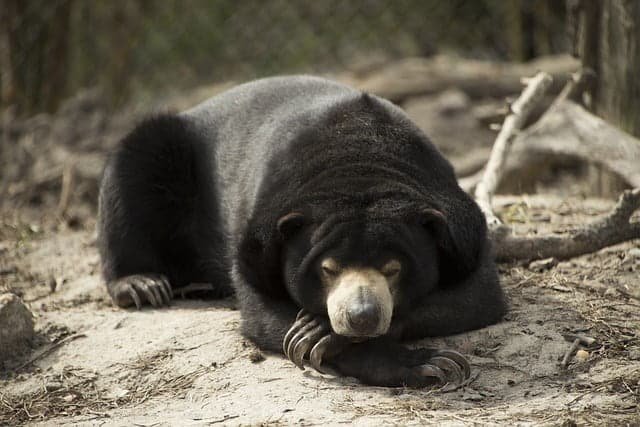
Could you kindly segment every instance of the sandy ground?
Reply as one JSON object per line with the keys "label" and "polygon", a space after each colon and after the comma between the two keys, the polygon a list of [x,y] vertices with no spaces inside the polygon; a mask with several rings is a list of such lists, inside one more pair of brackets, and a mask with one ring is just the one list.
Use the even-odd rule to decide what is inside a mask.
{"label": "sandy ground", "polygon": [[[99,263],[91,220],[75,231],[47,220],[24,222],[6,215],[0,229],[0,289],[19,293],[35,314],[38,336],[30,353],[9,362],[0,373],[0,425],[135,425],[139,426],[198,425],[358,424],[363,425],[405,424],[462,425],[640,425],[640,261],[633,241],[550,267],[501,265],[501,276],[512,307],[502,323],[481,330],[450,337],[425,340],[422,344],[450,346],[468,355],[473,369],[472,382],[461,389],[446,393],[438,389],[390,389],[361,386],[354,379],[326,377],[310,370],[302,371],[279,355],[263,354],[238,334],[239,314],[232,299],[218,301],[178,300],[168,309],[121,310],[112,306],[99,276]],[[604,200],[523,196],[498,198],[503,217],[519,232],[560,231],[592,220],[605,213],[612,203]],[[562,369],[560,361],[571,345],[563,335],[578,333],[597,339]]]}

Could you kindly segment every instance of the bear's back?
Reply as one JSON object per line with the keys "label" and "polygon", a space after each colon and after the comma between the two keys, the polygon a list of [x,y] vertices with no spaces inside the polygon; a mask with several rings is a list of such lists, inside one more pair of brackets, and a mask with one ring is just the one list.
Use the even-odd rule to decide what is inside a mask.
{"label": "bear's back", "polygon": [[202,138],[210,147],[214,160],[211,166],[214,171],[216,188],[227,230],[233,237],[251,214],[262,182],[268,174],[269,161],[276,153],[288,148],[294,136],[318,122],[320,116],[331,110],[333,105],[338,105],[360,96],[360,92],[335,82],[321,78],[302,75],[265,78],[237,86],[210,99],[183,113],[195,127]]}

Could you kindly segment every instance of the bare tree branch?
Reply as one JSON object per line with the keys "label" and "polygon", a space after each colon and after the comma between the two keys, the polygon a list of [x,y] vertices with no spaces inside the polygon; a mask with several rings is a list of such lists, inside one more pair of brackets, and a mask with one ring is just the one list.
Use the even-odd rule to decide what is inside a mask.
{"label": "bare tree branch", "polygon": [[[492,198],[505,171],[507,157],[516,136],[522,151],[527,149],[544,128],[556,129],[558,118],[566,117],[561,113],[574,104],[567,100],[577,97],[591,75],[588,71],[575,74],[539,121],[526,132],[518,135],[528,115],[544,94],[550,83],[551,77],[541,72],[531,79],[520,97],[511,105],[511,113],[506,118],[494,145],[485,170],[460,180],[460,185],[467,191],[471,191],[475,185],[476,200],[486,216],[498,261],[530,261],[548,258],[565,259],[597,251],[602,248],[640,237],[640,221],[631,221],[632,214],[640,208],[640,188],[624,192],[609,215],[583,228],[561,235],[554,234],[543,236],[513,236],[509,227],[502,225],[493,212]],[[558,152],[565,155],[565,141],[576,142],[568,144],[575,155],[598,163],[602,163],[622,175],[631,183],[636,184],[636,177],[640,172],[637,161],[635,140],[602,120],[585,112],[580,121],[559,136],[557,132],[545,141],[550,153]],[[524,169],[521,158],[519,171]],[[631,144],[628,139],[634,140]]]}
{"label": "bare tree branch", "polygon": [[539,72],[536,76],[527,81],[527,86],[521,95],[510,107],[511,112],[506,118],[497,137],[492,149],[491,154],[481,180],[476,187],[475,193],[476,201],[485,215],[490,228],[500,224],[500,220],[495,215],[491,206],[492,198],[502,175],[506,159],[513,140],[518,132],[523,126],[534,106],[538,103],[552,83],[552,79],[550,75],[544,72]]}
{"label": "bare tree branch", "polygon": [[552,235],[529,237],[511,235],[508,227],[501,226],[491,232],[497,260],[503,262],[520,260],[521,261],[529,261],[553,257],[557,259],[566,259],[593,252],[603,248],[630,240],[640,238],[640,221],[629,221],[634,212],[640,208],[640,189],[627,190],[621,195],[615,208],[605,217],[581,229],[562,235]]}

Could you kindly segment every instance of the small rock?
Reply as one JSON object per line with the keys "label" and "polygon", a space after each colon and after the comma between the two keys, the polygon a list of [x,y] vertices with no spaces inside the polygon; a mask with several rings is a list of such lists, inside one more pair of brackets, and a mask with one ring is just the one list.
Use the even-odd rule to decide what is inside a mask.
{"label": "small rock", "polygon": [[633,248],[629,250],[627,254],[630,258],[640,259],[640,248]]}
{"label": "small rock", "polygon": [[49,392],[58,390],[62,388],[63,386],[64,385],[60,382],[56,381],[52,381],[45,384],[45,390]]}
{"label": "small rock", "polygon": [[74,401],[76,397],[76,396],[72,394],[67,394],[69,395],[65,395],[62,399],[66,402],[68,403]]}
{"label": "small rock", "polygon": [[249,360],[253,363],[258,363],[264,361],[265,359],[264,355],[258,350],[257,349],[255,350],[250,352],[248,356]]}
{"label": "small rock", "polygon": [[531,262],[529,265],[529,269],[535,271],[540,272],[551,269],[551,268],[555,267],[558,263],[557,259],[550,257],[552,258],[548,258]]}
{"label": "small rock", "polygon": [[12,293],[0,294],[0,363],[22,353],[27,349],[34,335],[34,322],[33,315],[18,296]]}
{"label": "small rock", "polygon": [[124,398],[125,397],[130,394],[130,390],[118,387],[113,390],[112,390],[105,396],[110,399],[115,399],[115,400]]}
{"label": "small rock", "polygon": [[589,352],[583,349],[581,349],[577,351],[575,357],[578,361],[583,362],[587,360],[589,358],[590,354]]}
{"label": "small rock", "polygon": [[462,398],[463,400],[472,401],[480,401],[484,399],[484,397],[480,393],[468,391],[463,394]]}

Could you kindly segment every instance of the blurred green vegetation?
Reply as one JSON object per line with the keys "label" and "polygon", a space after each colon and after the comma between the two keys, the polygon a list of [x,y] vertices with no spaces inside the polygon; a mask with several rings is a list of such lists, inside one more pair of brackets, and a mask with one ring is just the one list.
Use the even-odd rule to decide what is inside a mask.
{"label": "blurred green vegetation", "polygon": [[185,89],[199,84],[225,80],[239,80],[278,73],[313,72],[353,67],[356,63],[418,55],[427,56],[439,51],[455,51],[467,56],[495,59],[526,60],[538,55],[564,51],[564,2],[557,0],[351,0],[4,0],[0,0],[2,24],[0,28],[0,93],[3,106],[15,105],[20,114],[55,110],[61,100],[85,87],[100,87],[112,106],[146,94]]}

